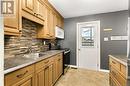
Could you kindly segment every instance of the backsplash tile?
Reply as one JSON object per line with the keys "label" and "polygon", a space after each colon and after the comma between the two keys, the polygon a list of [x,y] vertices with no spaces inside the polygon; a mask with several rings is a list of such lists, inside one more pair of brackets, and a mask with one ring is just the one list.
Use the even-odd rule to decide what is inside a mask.
{"label": "backsplash tile", "polygon": [[[14,57],[14,56],[19,54],[23,54],[27,53],[28,49],[31,48],[31,51],[34,52],[47,51],[49,49],[47,44],[51,41],[48,40],[36,39],[36,36],[37,24],[28,20],[24,19],[22,21],[22,32],[21,37],[9,36],[5,36],[5,44],[4,42],[5,50],[5,58]],[[46,45],[43,44],[43,41],[46,41]]]}

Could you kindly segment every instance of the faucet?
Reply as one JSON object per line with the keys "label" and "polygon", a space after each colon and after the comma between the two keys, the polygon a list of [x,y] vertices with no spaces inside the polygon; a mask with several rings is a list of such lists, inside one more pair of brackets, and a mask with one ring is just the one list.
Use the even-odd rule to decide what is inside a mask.
{"label": "faucet", "polygon": [[32,49],[33,48],[29,47],[28,46],[27,53],[32,53]]}

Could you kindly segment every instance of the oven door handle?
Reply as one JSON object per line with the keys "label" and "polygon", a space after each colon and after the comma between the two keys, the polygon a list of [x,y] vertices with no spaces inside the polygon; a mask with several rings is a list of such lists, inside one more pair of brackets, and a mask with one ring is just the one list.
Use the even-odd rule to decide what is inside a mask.
{"label": "oven door handle", "polygon": [[64,54],[65,56],[65,54],[70,53],[70,49],[69,51],[65,51]]}

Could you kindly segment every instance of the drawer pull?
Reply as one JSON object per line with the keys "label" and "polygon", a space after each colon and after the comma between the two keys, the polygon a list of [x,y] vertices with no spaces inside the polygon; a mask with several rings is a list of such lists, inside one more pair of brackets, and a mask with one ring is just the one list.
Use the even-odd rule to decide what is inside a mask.
{"label": "drawer pull", "polygon": [[114,76],[117,76],[117,72],[116,74],[113,70],[112,73]]}
{"label": "drawer pull", "polygon": [[116,64],[116,62],[112,61],[113,64]]}
{"label": "drawer pull", "polygon": [[16,77],[19,78],[21,78],[29,72],[27,70],[25,73],[17,75]]}
{"label": "drawer pull", "polygon": [[59,62],[61,59],[58,59]]}

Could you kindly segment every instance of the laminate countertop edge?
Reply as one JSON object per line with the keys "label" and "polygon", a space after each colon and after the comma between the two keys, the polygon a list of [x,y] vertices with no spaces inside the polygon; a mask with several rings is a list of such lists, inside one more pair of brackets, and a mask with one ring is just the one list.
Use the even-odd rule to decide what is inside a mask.
{"label": "laminate countertop edge", "polygon": [[[127,59],[125,55],[110,55],[108,56],[114,59],[122,64],[126,66],[128,66]],[[123,57],[125,58],[122,58]]]}

